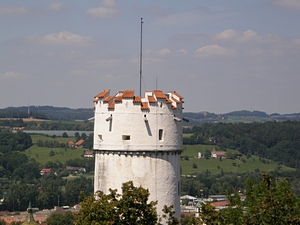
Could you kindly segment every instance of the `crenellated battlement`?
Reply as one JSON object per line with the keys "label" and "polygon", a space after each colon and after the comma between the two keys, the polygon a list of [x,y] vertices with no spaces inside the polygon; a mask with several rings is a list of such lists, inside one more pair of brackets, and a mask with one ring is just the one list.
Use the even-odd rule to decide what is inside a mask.
{"label": "crenellated battlement", "polygon": [[94,96],[94,107],[96,110],[97,106],[105,107],[109,110],[114,110],[118,105],[122,105],[123,103],[128,104],[128,101],[132,101],[134,106],[139,106],[141,111],[151,110],[151,106],[157,106],[157,104],[165,104],[169,105],[169,108],[173,110],[178,110],[176,109],[182,110],[183,97],[174,91],[170,91],[165,95],[161,90],[145,91],[145,96],[143,97],[134,95],[134,90],[117,91],[119,92],[116,95],[112,96],[110,94],[110,90],[105,90]]}

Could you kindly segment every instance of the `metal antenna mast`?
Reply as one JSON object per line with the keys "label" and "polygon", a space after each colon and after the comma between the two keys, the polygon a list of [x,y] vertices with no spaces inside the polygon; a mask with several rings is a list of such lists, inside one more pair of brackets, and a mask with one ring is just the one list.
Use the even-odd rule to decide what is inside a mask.
{"label": "metal antenna mast", "polygon": [[141,18],[141,33],[140,48],[140,95],[141,97],[142,81],[142,30],[143,18]]}

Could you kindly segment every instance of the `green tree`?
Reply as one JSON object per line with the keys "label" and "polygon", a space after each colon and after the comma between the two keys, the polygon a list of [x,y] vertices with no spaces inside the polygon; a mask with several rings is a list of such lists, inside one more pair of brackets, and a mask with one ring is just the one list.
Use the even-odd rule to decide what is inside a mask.
{"label": "green tree", "polygon": [[252,180],[248,180],[246,184],[246,188],[247,212],[245,216],[244,220],[246,224],[258,224],[260,221],[260,224],[272,224],[276,225],[283,224],[300,224],[300,203],[299,198],[294,195],[291,191],[290,183],[286,180],[277,181],[273,179],[268,175],[264,174],[261,182],[255,185]]}
{"label": "green tree", "polygon": [[262,179],[259,183],[255,184],[253,180],[247,179],[246,184],[245,193],[246,197],[245,202],[241,201],[239,196],[236,192],[233,196],[227,192],[227,196],[230,203],[230,207],[223,210],[217,211],[209,204],[202,204],[201,213],[201,220],[198,218],[193,218],[194,223],[190,224],[200,224],[204,223],[208,225],[213,224],[246,224],[250,225],[265,224],[279,225],[286,224],[300,224],[300,200],[291,191],[291,187],[289,182],[285,180],[276,181],[267,174],[263,174]]}
{"label": "green tree", "polygon": [[81,138],[80,134],[78,133],[80,132],[75,132],[74,137],[75,135],[76,142],[80,140]]}
{"label": "green tree", "polygon": [[146,225],[157,224],[162,219],[166,220],[167,224],[172,225],[179,224],[178,220],[175,218],[171,207],[165,207],[163,211],[166,214],[160,219],[156,211],[156,207],[157,202],[152,201],[148,202],[149,195],[150,195],[149,191],[141,187],[134,187],[133,182],[130,181],[122,185],[122,195],[117,193],[117,190],[109,189],[110,193],[107,195],[100,191],[96,192],[96,198],[92,196],[87,197],[83,195],[81,197],[83,200],[79,214],[75,216],[75,225],[99,225],[103,224],[108,225],[114,224],[123,225]]}
{"label": "green tree", "polygon": [[71,212],[67,212],[64,214],[51,214],[46,220],[47,225],[73,225],[74,217],[74,216]]}
{"label": "green tree", "polygon": [[87,133],[82,133],[81,135],[81,139],[86,140],[86,138],[89,137],[85,134]]}
{"label": "green tree", "polygon": [[209,159],[211,156],[211,152],[207,149],[206,148],[204,155],[205,159]]}
{"label": "green tree", "polygon": [[62,137],[64,138],[68,138],[68,136],[67,132],[63,132]]}

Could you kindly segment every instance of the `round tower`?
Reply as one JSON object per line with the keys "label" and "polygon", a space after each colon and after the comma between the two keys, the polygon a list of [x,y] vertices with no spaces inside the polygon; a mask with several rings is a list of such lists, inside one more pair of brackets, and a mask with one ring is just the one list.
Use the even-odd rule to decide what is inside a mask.
{"label": "round tower", "polygon": [[180,156],[182,149],[182,109],[183,97],[173,91],[166,94],[159,90],[150,91],[146,91],[144,97],[134,95],[134,90],[119,91],[116,95],[111,96],[109,90],[105,90],[94,97],[94,136],[95,166],[94,191],[100,190],[105,193],[109,193],[109,188],[121,190],[122,184],[129,181],[133,181],[134,185],[149,189],[150,194],[149,201],[158,201],[157,211],[160,216],[164,205],[174,205],[174,209],[176,213],[176,217],[180,217]]}

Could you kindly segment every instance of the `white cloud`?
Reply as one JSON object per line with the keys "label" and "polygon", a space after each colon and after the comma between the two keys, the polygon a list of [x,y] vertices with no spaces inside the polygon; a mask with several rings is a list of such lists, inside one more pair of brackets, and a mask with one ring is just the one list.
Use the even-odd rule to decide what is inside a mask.
{"label": "white cloud", "polygon": [[30,36],[25,38],[26,41],[30,43],[36,44],[53,45],[64,45],[68,46],[72,45],[77,46],[88,46],[93,44],[94,43],[94,39],[92,37],[88,36],[83,36],[77,35],[67,31],[61,31],[63,32],[49,34],[42,36]]}
{"label": "white cloud", "polygon": [[103,0],[102,3],[103,6],[98,7],[94,8],[89,8],[91,9],[86,10],[86,14],[92,17],[97,18],[110,18],[118,15],[119,14],[119,10],[117,9],[117,5],[115,1],[113,0]]}
{"label": "white cloud", "polygon": [[0,6],[0,15],[16,15],[18,16],[23,15],[30,14],[30,10],[24,7],[7,6]]}
{"label": "white cloud", "polygon": [[178,53],[187,54],[188,52],[188,51],[184,49],[182,49],[178,51],[180,52]]}
{"label": "white cloud", "polygon": [[244,42],[248,41],[261,39],[261,37],[257,35],[257,33],[256,32],[252,30],[248,30],[244,32],[240,32],[230,29],[228,29],[214,35],[213,39],[215,40],[230,41],[234,40],[232,41]]}
{"label": "white cloud", "polygon": [[48,7],[49,10],[58,11],[60,11],[64,9],[65,8],[62,2],[57,2],[55,3],[50,3]]}
{"label": "white cloud", "polygon": [[236,54],[236,50],[223,47],[220,46],[216,44],[212,45],[210,45],[202,47],[196,50],[196,52],[195,52],[197,56],[202,57],[220,56],[231,56]]}
{"label": "white cloud", "polygon": [[260,35],[256,33],[256,32],[252,30],[248,30],[243,32],[236,31],[231,29],[228,29],[216,34],[211,37],[215,41],[221,41],[234,42],[241,43],[248,42],[267,43],[277,43],[283,40],[283,38],[277,35],[267,34],[269,35]]}
{"label": "white cloud", "polygon": [[282,8],[295,9],[300,10],[300,1],[298,0],[272,0],[272,4],[278,7]]}
{"label": "white cloud", "polygon": [[162,49],[158,51],[157,52],[158,55],[161,56],[165,56],[171,53],[171,50],[166,48]]}
{"label": "white cloud", "polygon": [[227,40],[234,39],[240,36],[240,35],[237,31],[230,29],[228,29],[216,34],[214,37],[215,40]]}
{"label": "white cloud", "polygon": [[0,74],[0,77],[4,79],[9,79],[20,78],[26,76],[24,73],[22,73],[11,71],[10,71]]}

